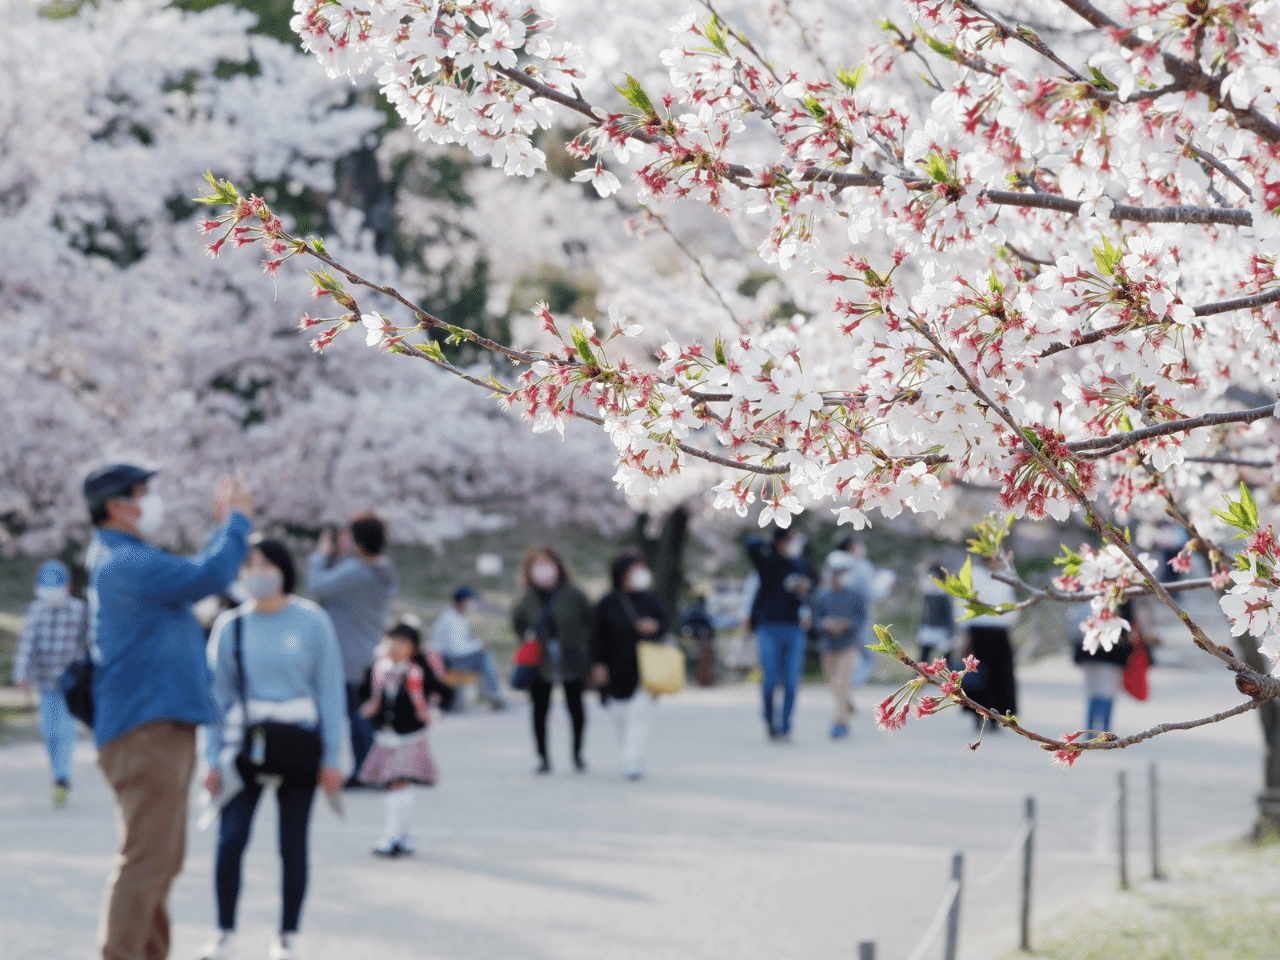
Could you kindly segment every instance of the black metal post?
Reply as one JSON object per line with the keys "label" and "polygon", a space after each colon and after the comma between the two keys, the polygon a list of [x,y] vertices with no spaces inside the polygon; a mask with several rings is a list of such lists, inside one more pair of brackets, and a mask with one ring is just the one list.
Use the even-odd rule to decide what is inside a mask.
{"label": "black metal post", "polygon": [[1117,825],[1118,858],[1119,874],[1119,889],[1124,890],[1129,889],[1127,861],[1127,805],[1126,774],[1121,770],[1118,774]]}
{"label": "black metal post", "polygon": [[875,941],[864,940],[859,943],[858,948],[858,960],[875,960],[876,948]]}
{"label": "black metal post", "polygon": [[1030,951],[1030,926],[1034,836],[1036,817],[1034,796],[1028,796],[1025,800],[1025,816],[1027,831],[1023,852],[1022,890],[1020,924],[1020,948],[1024,951]]}
{"label": "black metal post", "polygon": [[1162,875],[1160,867],[1159,850],[1158,788],[1157,767],[1154,761],[1149,766],[1150,843],[1152,880],[1160,880]]}
{"label": "black metal post", "polygon": [[944,954],[944,960],[956,960],[958,953],[960,909],[963,886],[963,867],[964,855],[962,851],[956,851],[953,856],[951,877],[958,885],[955,895],[949,908],[946,925],[946,940]]}

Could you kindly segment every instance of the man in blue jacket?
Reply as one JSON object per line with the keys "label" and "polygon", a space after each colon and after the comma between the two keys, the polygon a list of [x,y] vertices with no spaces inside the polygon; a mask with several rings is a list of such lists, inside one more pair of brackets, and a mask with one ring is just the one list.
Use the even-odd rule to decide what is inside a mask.
{"label": "man in blue jacket", "polygon": [[178,557],[147,543],[163,522],[163,503],[148,484],[155,473],[130,464],[115,464],[94,470],[84,481],[84,494],[96,531],[88,559],[90,617],[94,662],[95,738],[99,753],[98,763],[114,792],[123,835],[105,897],[99,939],[103,960],[160,960],[168,955],[170,937],[166,901],[169,888],[184,860],[188,793],[195,766],[195,726],[216,721],[202,628],[189,608],[204,596],[222,591],[236,576],[245,555],[254,502],[248,487],[237,481],[222,479],[213,508],[219,525],[200,556]]}

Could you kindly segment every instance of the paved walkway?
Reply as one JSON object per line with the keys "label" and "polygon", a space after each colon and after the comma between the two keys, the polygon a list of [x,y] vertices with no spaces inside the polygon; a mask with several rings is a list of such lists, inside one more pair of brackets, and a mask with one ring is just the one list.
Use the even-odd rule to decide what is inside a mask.
{"label": "paved walkway", "polygon": [[[433,742],[444,781],[418,798],[418,856],[385,864],[366,853],[381,824],[380,796],[348,792],[346,821],[318,804],[313,826],[312,877],[302,940],[306,960],[634,960],[848,960],[860,939],[876,939],[881,960],[906,960],[945,889],[952,849],[967,851],[961,956],[980,960],[1015,946],[1017,868],[981,882],[1002,860],[1019,827],[1024,795],[1035,794],[1042,817],[1037,839],[1036,912],[1042,918],[1107,894],[1115,886],[1109,824],[1098,813],[1122,768],[1131,771],[1136,808],[1145,803],[1146,764],[1159,761],[1167,855],[1247,831],[1260,775],[1260,734],[1250,714],[1203,730],[1171,734],[1137,750],[1087,756],[1070,772],[1052,767],[1045,753],[1004,734],[969,752],[969,719],[953,710],[889,737],[873,730],[869,707],[880,691],[863,692],[851,741],[836,744],[826,738],[826,689],[803,690],[794,745],[769,745],[762,735],[754,689],[739,686],[690,691],[659,704],[646,780],[628,784],[615,774],[616,735],[598,705],[589,717],[588,775],[568,772],[564,713],[557,706],[552,732],[554,776],[534,778],[526,710],[445,718],[434,727]],[[27,744],[0,749],[0,951],[7,960],[89,960],[100,894],[115,842],[108,792],[83,743],[73,800],[64,811],[50,810],[40,748]],[[1119,730],[1210,713],[1239,699],[1226,673],[1203,665],[1193,669],[1156,668],[1153,701],[1117,705]],[[248,859],[241,915],[241,957],[263,957],[278,911],[273,811],[262,808]],[[214,836],[192,829],[186,868],[172,892],[176,959],[191,958],[212,927],[211,854]],[[1080,674],[1064,660],[1048,660],[1023,671],[1023,720],[1052,734],[1080,724]],[[1134,813],[1135,875],[1145,861],[1145,820]]]}

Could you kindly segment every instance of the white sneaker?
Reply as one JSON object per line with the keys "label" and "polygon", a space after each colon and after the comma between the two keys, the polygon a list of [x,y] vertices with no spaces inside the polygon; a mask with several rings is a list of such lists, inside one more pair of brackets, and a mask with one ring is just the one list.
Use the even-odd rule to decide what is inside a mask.
{"label": "white sneaker", "polygon": [[298,955],[294,946],[295,934],[289,933],[280,933],[273,942],[269,954],[269,960],[297,960]]}
{"label": "white sneaker", "polygon": [[395,845],[401,855],[412,855],[416,852],[414,846],[409,836],[405,834],[395,841]]}
{"label": "white sneaker", "polygon": [[206,944],[199,955],[199,960],[231,960],[234,956],[234,931],[221,931],[217,936]]}

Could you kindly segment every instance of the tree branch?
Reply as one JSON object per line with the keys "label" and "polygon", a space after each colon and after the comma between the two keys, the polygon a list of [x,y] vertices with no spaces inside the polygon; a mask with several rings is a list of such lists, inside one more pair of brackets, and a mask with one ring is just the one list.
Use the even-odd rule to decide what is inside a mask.
{"label": "tree branch", "polygon": [[1275,403],[1247,410],[1204,414],[1198,417],[1181,419],[1098,438],[1068,443],[1067,447],[1074,452],[1089,451],[1103,451],[1105,456],[1147,439],[1197,429],[1201,427],[1233,423],[1250,423],[1275,415]]}

